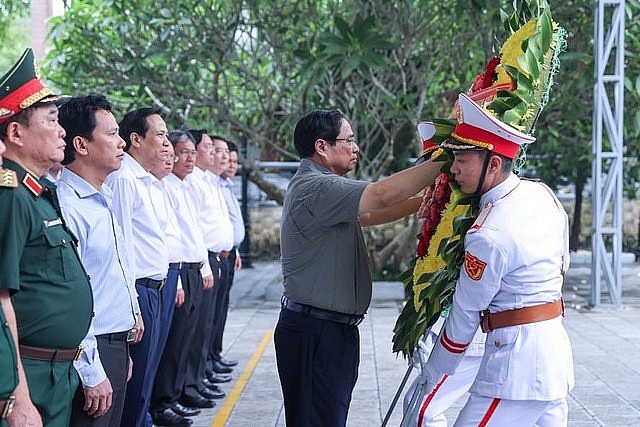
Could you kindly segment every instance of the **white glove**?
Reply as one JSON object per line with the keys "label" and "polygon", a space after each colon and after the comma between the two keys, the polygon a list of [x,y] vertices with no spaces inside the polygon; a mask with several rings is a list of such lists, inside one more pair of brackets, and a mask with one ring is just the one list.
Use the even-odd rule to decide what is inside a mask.
{"label": "white glove", "polygon": [[428,363],[429,355],[433,347],[428,345],[421,340],[418,345],[419,345],[418,353],[420,357],[420,364],[421,372],[419,382],[421,384],[425,384],[435,385],[439,381],[442,374],[435,371],[431,364]]}
{"label": "white glove", "polygon": [[418,345],[414,351],[411,358],[409,362],[412,367],[416,369],[420,368],[423,359],[427,360],[431,351],[433,348],[433,340],[430,332],[427,336],[423,337],[418,341]]}

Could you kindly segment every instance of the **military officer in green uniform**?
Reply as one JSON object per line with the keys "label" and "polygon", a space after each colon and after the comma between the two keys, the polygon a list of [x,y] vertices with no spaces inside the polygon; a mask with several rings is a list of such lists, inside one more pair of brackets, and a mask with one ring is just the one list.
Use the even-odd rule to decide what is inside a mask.
{"label": "military officer in green uniform", "polygon": [[15,313],[19,346],[16,353],[23,366],[30,397],[42,418],[43,425],[50,427],[68,426],[72,397],[78,384],[78,377],[72,363],[82,349],[78,346],[88,331],[93,309],[92,295],[89,280],[76,253],[75,238],[65,225],[60,211],[55,185],[42,177],[52,164],[62,160],[64,155],[64,129],[58,124],[58,109],[56,103],[61,100],[40,82],[32,50],[28,48],[15,66],[0,79],[0,138],[6,146],[3,163],[16,187],[0,187],[0,283],[0,290],[7,290],[12,293],[9,306]]}

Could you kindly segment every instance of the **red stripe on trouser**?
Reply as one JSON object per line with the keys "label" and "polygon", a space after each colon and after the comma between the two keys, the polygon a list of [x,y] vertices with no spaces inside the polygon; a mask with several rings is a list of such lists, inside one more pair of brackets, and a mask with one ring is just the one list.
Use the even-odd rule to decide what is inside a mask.
{"label": "red stripe on trouser", "polygon": [[422,425],[424,414],[428,406],[432,400],[438,390],[442,385],[447,378],[449,376],[445,374],[438,384],[434,387],[433,391],[428,395],[423,404],[420,410],[418,420],[417,427],[423,426]]}
{"label": "red stripe on trouser", "polygon": [[501,399],[499,398],[494,398],[489,407],[487,411],[482,419],[479,424],[479,427],[485,427],[494,413]]}

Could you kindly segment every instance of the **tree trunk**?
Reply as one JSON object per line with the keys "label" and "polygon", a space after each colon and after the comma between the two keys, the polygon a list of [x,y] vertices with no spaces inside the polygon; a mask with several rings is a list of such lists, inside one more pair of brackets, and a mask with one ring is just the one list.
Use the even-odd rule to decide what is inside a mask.
{"label": "tree trunk", "polygon": [[574,210],[569,239],[569,247],[571,251],[575,251],[579,249],[580,245],[581,221],[581,216],[583,201],[582,193],[584,188],[584,182],[581,180],[576,180],[574,184],[575,192]]}
{"label": "tree trunk", "polygon": [[392,269],[394,273],[400,273],[406,269],[411,258],[415,256],[417,241],[416,236],[418,232],[419,220],[418,222],[414,214],[399,221],[404,221],[403,231],[395,236],[389,242],[384,242],[384,229],[389,227],[389,225],[385,225],[363,228],[370,258],[372,271],[375,276],[383,276],[383,270],[388,268]]}
{"label": "tree trunk", "polygon": [[284,201],[284,194],[285,192],[270,182],[266,180],[258,168],[252,168],[243,164],[243,167],[246,167],[247,175],[247,179],[255,184],[261,190],[265,193],[270,200],[274,200],[280,205],[282,205]]}

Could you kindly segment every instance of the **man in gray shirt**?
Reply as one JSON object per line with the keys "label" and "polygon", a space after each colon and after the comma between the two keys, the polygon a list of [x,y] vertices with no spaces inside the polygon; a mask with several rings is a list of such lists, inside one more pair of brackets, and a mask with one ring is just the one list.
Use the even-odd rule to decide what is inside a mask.
{"label": "man in gray shirt", "polygon": [[294,131],[294,145],[302,159],[298,171],[290,183],[285,197],[281,226],[281,258],[284,281],[282,308],[275,333],[275,344],[279,375],[284,397],[286,422],[293,426],[322,425],[345,426],[352,392],[357,378],[359,359],[359,334],[357,326],[362,320],[371,300],[371,275],[368,256],[361,227],[394,221],[418,210],[422,198],[415,195],[436,178],[441,164],[429,161],[391,176],[383,181],[372,183],[347,179],[343,176],[356,165],[359,150],[350,125],[339,110],[315,110],[299,120]]}

